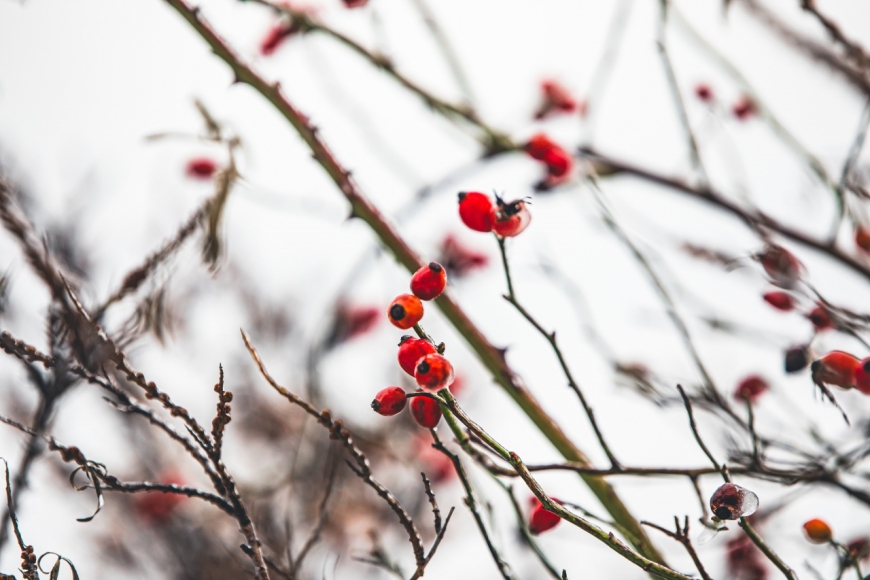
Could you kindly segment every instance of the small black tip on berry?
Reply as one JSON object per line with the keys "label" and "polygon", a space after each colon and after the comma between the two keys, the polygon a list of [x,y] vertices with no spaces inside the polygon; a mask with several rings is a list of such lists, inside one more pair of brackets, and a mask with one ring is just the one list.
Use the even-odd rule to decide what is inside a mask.
{"label": "small black tip on berry", "polygon": [[463,201],[467,194],[468,193],[463,191],[458,193],[458,201],[461,202]]}
{"label": "small black tip on berry", "polygon": [[818,370],[821,365],[821,361],[819,360],[815,360],[810,366],[811,371],[814,373],[818,371]]}
{"label": "small black tip on berry", "polygon": [[389,313],[392,320],[398,321],[402,320],[405,316],[406,312],[403,306],[399,304],[394,304],[390,309]]}
{"label": "small black tip on berry", "polygon": [[729,507],[721,506],[715,512],[716,517],[722,520],[729,520],[734,519],[732,516],[732,512]]}
{"label": "small black tip on berry", "polygon": [[[404,336],[400,337],[400,341],[398,344],[398,346],[400,346],[413,337],[409,335],[402,335]],[[392,316],[392,311],[391,314]]]}
{"label": "small black tip on berry", "polygon": [[437,273],[442,272],[443,268],[439,263],[435,262],[430,262],[428,266],[430,270]]}
{"label": "small black tip on berry", "polygon": [[864,371],[866,372],[870,372],[870,360],[869,360],[862,365]]}
{"label": "small black tip on berry", "polygon": [[430,370],[430,366],[428,362],[424,361],[423,361],[418,364],[416,371],[421,374],[427,374]]}
{"label": "small black tip on berry", "polygon": [[378,412],[380,408],[380,406],[379,402],[375,399],[376,400],[373,400],[371,404],[371,408],[376,412]]}

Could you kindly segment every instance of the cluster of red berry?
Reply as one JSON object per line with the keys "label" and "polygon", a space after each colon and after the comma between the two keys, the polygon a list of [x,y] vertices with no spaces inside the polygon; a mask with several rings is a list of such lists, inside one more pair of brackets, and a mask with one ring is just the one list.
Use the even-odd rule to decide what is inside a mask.
{"label": "cluster of red berry", "polygon": [[[407,335],[400,338],[398,354],[399,365],[407,374],[413,376],[421,391],[436,392],[449,387],[454,381],[454,371],[452,365],[435,344],[427,338],[415,338]],[[417,271],[411,278],[410,287],[412,294],[401,294],[394,299],[387,310],[387,316],[393,325],[402,329],[416,328],[421,337],[425,335],[418,325],[424,314],[422,300],[434,300],[445,290],[447,279],[445,270],[438,262],[432,262]],[[376,412],[385,416],[394,416],[404,409],[409,397],[401,387],[391,386],[378,392],[371,405]],[[426,428],[435,428],[443,415],[437,400],[417,395],[410,403],[411,413],[417,423]]]}
{"label": "cluster of red berry", "polygon": [[502,237],[514,237],[523,232],[528,226],[532,218],[525,200],[517,200],[510,202],[505,202],[496,194],[494,203],[488,195],[478,192],[460,192],[458,196],[459,202],[459,215],[464,224],[472,230],[482,232],[493,232]]}
{"label": "cluster of red berry", "polygon": [[569,178],[573,163],[573,158],[567,151],[544,134],[540,133],[535,135],[525,144],[524,149],[530,157],[543,163],[546,167],[547,175],[539,187],[546,189],[561,184]]}
{"label": "cluster of red berry", "polygon": [[[786,292],[782,291],[770,291],[762,294],[763,300],[776,309],[785,312],[793,311],[797,306],[797,302],[793,296]],[[806,313],[806,318],[810,321],[817,332],[828,330],[834,328],[834,324],[826,307],[822,304],[818,304]]]}
{"label": "cluster of red berry", "polygon": [[[749,96],[744,94],[731,106],[731,112],[734,117],[741,121],[745,121],[757,112],[757,105],[753,99]],[[695,86],[695,96],[701,101],[711,106],[716,100],[715,95],[711,87],[705,83],[701,83]]]}

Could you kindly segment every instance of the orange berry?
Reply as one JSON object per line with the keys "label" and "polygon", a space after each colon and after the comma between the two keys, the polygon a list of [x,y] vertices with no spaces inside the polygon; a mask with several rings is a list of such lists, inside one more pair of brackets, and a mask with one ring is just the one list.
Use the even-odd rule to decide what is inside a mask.
{"label": "orange berry", "polygon": [[804,524],[803,528],[808,540],[814,543],[821,544],[831,542],[833,538],[832,531],[827,523],[820,519],[811,519]]}
{"label": "orange berry", "polygon": [[[860,361],[852,355],[843,351],[834,350],[811,364],[811,372],[813,380],[816,384],[824,384],[836,386],[846,389],[856,386],[857,377],[860,367]],[[867,387],[870,387],[870,381],[867,381]]]}
{"label": "orange berry", "polygon": [[401,294],[395,298],[388,309],[387,314],[390,321],[393,325],[401,329],[410,329],[422,319],[424,312],[422,303],[418,297],[411,294]]}

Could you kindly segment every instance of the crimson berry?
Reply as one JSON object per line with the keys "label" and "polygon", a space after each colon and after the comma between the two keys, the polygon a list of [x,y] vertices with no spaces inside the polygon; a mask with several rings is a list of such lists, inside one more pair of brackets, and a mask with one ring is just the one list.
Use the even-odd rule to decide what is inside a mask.
{"label": "crimson berry", "polygon": [[401,368],[409,375],[413,377],[415,373],[415,369],[419,360],[429,354],[433,354],[437,353],[436,347],[426,340],[412,337],[405,334],[400,340],[398,352],[398,361]]}
{"label": "crimson berry", "polygon": [[488,232],[492,231],[492,220],[491,216],[493,203],[489,196],[479,192],[461,192],[458,194],[459,206],[459,214],[461,219],[466,226],[475,231],[484,232]]}
{"label": "crimson berry", "polygon": [[756,105],[752,99],[748,96],[744,95],[732,106],[732,113],[739,121],[744,121],[756,113]]}
{"label": "crimson berry", "polygon": [[[138,516],[147,522],[156,525],[162,524],[169,520],[178,505],[188,498],[184,495],[173,493],[166,493],[154,490],[135,495],[134,509]],[[171,471],[159,477],[158,481],[163,484],[184,485],[184,480],[177,472]]]}
{"label": "crimson berry", "polygon": [[516,236],[523,232],[531,221],[531,215],[524,200],[517,200],[506,203],[496,195],[497,206],[492,209],[492,218],[493,230],[499,235],[503,237],[511,237]]}
{"label": "crimson berry", "polygon": [[206,157],[191,159],[187,164],[186,169],[186,173],[189,177],[199,179],[210,179],[216,171],[218,166],[214,160]]}
{"label": "crimson berry", "polygon": [[815,361],[811,365],[812,380],[817,384],[825,384],[837,386],[846,389],[854,387],[861,362],[854,356],[843,351],[836,350]]}
{"label": "crimson berry", "polygon": [[815,308],[807,314],[807,317],[811,322],[817,331],[822,331],[830,329],[834,327],[834,325],[828,313],[824,308],[819,306]]}
{"label": "crimson berry", "polygon": [[431,300],[439,296],[445,289],[447,280],[445,268],[436,262],[431,262],[426,266],[424,266],[417,270],[411,279],[410,284],[411,292],[422,300]]}
{"label": "crimson berry", "polygon": [[803,528],[808,540],[814,543],[823,544],[831,542],[833,538],[832,531],[829,525],[822,520],[815,518],[804,523]]}
{"label": "crimson berry", "polygon": [[436,353],[427,355],[418,361],[415,370],[415,379],[418,385],[424,389],[432,391],[437,391],[450,386],[454,380],[454,371],[450,362],[442,355]]}
{"label": "crimson berry", "polygon": [[793,288],[800,279],[802,271],[802,264],[791,252],[780,246],[772,244],[768,244],[763,251],[755,256],[760,262],[762,266],[774,284],[782,288],[789,289]]}
{"label": "crimson berry", "polygon": [[870,395],[870,357],[861,360],[855,367],[854,372],[854,386],[862,393]]}
{"label": "crimson berry", "polygon": [[794,298],[788,293],[780,291],[773,291],[763,294],[763,299],[774,308],[783,311],[789,311],[793,310],[795,303]]}
{"label": "crimson berry", "polygon": [[709,85],[702,83],[695,86],[695,94],[698,99],[706,103],[710,103],[713,99],[713,92]]}
{"label": "crimson berry", "polygon": [[537,134],[530,139],[525,145],[525,152],[534,159],[541,161],[547,166],[548,176],[543,185],[547,186],[556,185],[569,175],[570,170],[573,165],[573,159],[561,146],[554,142],[544,134]]}
{"label": "crimson berry", "polygon": [[436,427],[440,421],[443,414],[438,402],[425,396],[418,396],[412,398],[410,405],[411,414],[417,423],[425,428],[431,429]]}
{"label": "crimson berry", "polygon": [[561,521],[561,517],[550,511],[534,496],[532,503],[532,507],[529,518],[529,530],[533,535],[537,535],[556,527]]}
{"label": "crimson berry", "polygon": [[870,538],[864,536],[855,538],[846,544],[846,548],[853,558],[860,560],[865,560],[870,553]]}
{"label": "crimson berry", "polygon": [[379,414],[385,416],[392,416],[397,414],[403,410],[406,404],[407,398],[405,391],[401,388],[396,386],[390,386],[378,392],[371,404],[372,409]]}
{"label": "crimson berry", "polygon": [[866,253],[870,253],[870,230],[862,226],[858,227],[855,233],[855,242],[858,247]]}
{"label": "crimson berry", "polygon": [[327,345],[332,345],[355,338],[368,332],[374,328],[380,319],[380,309],[373,306],[352,306],[343,302],[336,307],[334,323],[327,341]]}
{"label": "crimson berry", "polygon": [[784,368],[786,373],[797,373],[804,369],[809,363],[809,359],[807,349],[805,346],[796,346],[788,349],[785,354],[784,361]]}
{"label": "crimson berry", "polygon": [[757,510],[759,503],[757,495],[753,492],[735,484],[729,482],[724,484],[717,489],[711,497],[710,502],[710,507],[715,516],[721,520],[735,520],[741,517],[748,516]]}
{"label": "crimson berry", "polygon": [[741,401],[749,401],[755,403],[765,392],[769,390],[769,385],[765,379],[757,375],[750,375],[742,380],[738,385],[734,394],[735,399]]}
{"label": "crimson berry", "polygon": [[551,80],[546,80],[541,83],[542,99],[541,105],[535,114],[535,119],[541,120],[552,114],[563,113],[572,113],[578,109],[578,104],[567,89],[558,82]]}
{"label": "crimson berry", "polygon": [[408,329],[415,325],[422,319],[424,312],[422,303],[418,297],[410,294],[401,294],[395,298],[388,309],[387,314],[392,324],[397,327],[403,329]]}

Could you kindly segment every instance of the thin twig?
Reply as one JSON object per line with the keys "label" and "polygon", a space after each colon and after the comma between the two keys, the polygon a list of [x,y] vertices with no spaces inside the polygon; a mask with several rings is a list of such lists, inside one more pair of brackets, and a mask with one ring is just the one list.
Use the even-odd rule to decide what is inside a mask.
{"label": "thin twig", "polygon": [[712,580],[703,565],[693,545],[689,536],[689,519],[686,515],[684,521],[682,528],[680,525],[679,518],[674,515],[675,531],[671,531],[654,523],[643,521],[642,524],[649,526],[658,530],[669,536],[682,544],[690,556],[703,580]]}

